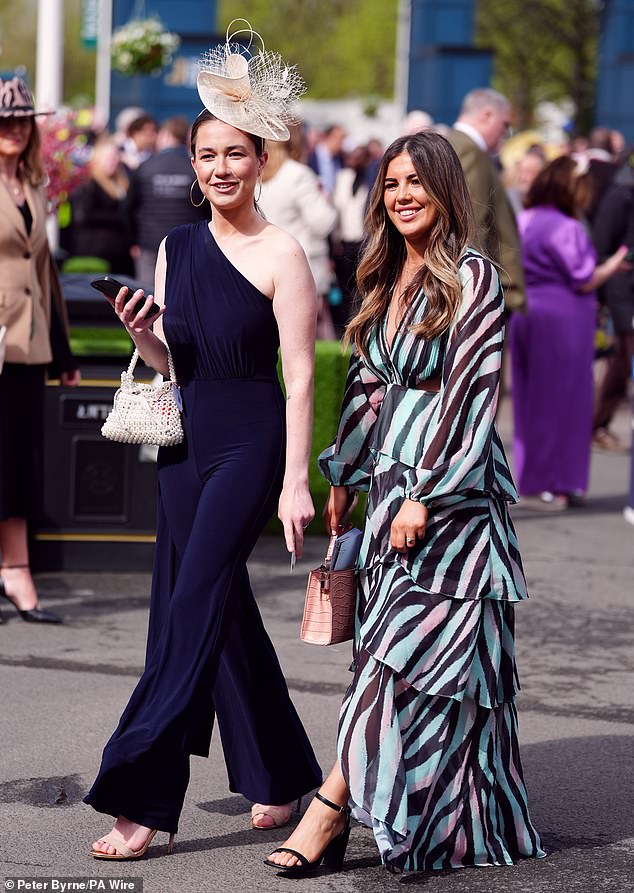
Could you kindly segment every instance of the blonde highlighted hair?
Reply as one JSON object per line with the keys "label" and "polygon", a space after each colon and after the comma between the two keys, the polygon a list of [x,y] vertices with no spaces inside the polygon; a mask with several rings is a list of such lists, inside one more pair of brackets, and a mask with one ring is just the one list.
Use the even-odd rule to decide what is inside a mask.
{"label": "blonde highlighted hair", "polygon": [[410,328],[416,335],[430,340],[446,332],[457,313],[461,299],[458,265],[462,253],[471,240],[474,229],[472,204],[460,162],[450,143],[439,134],[431,130],[397,138],[386,150],[370,196],[365,222],[367,234],[357,272],[357,282],[362,301],[359,311],[347,326],[344,343],[353,343],[361,354],[365,355],[368,335],[384,316],[406,259],[406,242],[388,216],[384,200],[385,178],[390,161],[406,152],[429,199],[438,211],[430,232],[423,265],[400,299],[407,305],[422,290],[427,298],[427,310],[423,320]]}
{"label": "blonde highlighted hair", "polygon": [[94,143],[91,157],[88,164],[91,178],[112,198],[121,199],[125,197],[129,186],[129,179],[122,163],[118,163],[114,174],[110,175],[105,172],[101,164],[101,156],[109,149],[119,153],[119,148],[114,136],[107,134],[101,134]]}
{"label": "blonde highlighted hair", "polygon": [[28,182],[31,186],[38,187],[45,183],[46,179],[42,161],[41,150],[41,139],[39,129],[33,116],[31,119],[32,124],[31,131],[27,144],[19,159],[19,171],[22,179]]}

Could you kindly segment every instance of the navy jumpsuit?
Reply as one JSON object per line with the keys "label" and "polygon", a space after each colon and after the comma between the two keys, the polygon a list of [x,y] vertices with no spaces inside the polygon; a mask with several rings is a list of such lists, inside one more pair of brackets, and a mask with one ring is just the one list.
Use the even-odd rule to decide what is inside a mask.
{"label": "navy jumpsuit", "polygon": [[263,625],[249,582],[246,561],[263,528],[276,509],[284,473],[285,451],[285,406],[276,371],[279,337],[271,302],[226,259],[204,222],[175,228],[167,238],[166,312],[163,319],[165,334],[172,352],[183,401],[184,443],[159,450],[159,490],[157,532],[145,670],[103,754],[101,769],[85,801],[98,811],[121,816],[156,830],[176,832],[189,777],[189,754],[208,756],[214,714],[218,721],[231,789],[258,803],[280,804],[290,802],[321,784],[321,772],[305,732],[290,699],[276,654]]}

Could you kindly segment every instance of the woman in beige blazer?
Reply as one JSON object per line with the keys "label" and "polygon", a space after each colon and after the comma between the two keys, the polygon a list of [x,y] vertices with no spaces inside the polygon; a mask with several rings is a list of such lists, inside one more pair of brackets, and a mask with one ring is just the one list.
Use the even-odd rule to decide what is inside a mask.
{"label": "woman in beige blazer", "polygon": [[40,498],[44,427],[44,398],[47,370],[53,362],[62,384],[73,385],[79,383],[79,374],[68,344],[67,324],[61,291],[49,249],[45,228],[47,207],[43,172],[39,155],[40,142],[31,94],[19,77],[0,79],[0,326],[6,326],[4,363],[0,375],[0,595],[9,600],[24,620],[31,622],[57,623],[62,621],[56,614],[41,609],[29,566],[27,523],[37,510]]}

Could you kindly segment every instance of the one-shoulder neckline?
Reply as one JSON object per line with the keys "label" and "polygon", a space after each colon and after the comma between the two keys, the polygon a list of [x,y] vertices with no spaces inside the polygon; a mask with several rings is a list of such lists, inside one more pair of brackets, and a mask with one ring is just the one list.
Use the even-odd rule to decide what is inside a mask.
{"label": "one-shoulder neckline", "polygon": [[235,265],[227,256],[214,237],[210,229],[207,221],[200,221],[205,230],[208,238],[209,238],[216,249],[222,256],[226,262],[251,288],[255,292],[272,307],[273,303],[273,299],[268,297],[249,280]]}

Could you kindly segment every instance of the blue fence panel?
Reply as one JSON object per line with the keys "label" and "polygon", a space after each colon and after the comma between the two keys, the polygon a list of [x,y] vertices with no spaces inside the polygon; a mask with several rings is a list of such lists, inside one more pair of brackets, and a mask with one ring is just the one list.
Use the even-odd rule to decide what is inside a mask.
{"label": "blue fence panel", "polygon": [[412,0],[407,110],[421,109],[431,114],[436,122],[452,124],[457,117],[464,95],[474,88],[489,86],[492,78],[493,57],[491,51],[474,48],[475,0]]}
{"label": "blue fence panel", "polygon": [[634,106],[631,99],[634,94],[634,0],[605,0],[603,7],[599,62],[595,124],[621,130],[628,141],[634,141]]}
{"label": "blue fence panel", "polygon": [[471,45],[473,38],[475,18],[475,5],[473,0],[413,0],[412,4],[411,21],[412,41],[417,45]]}

